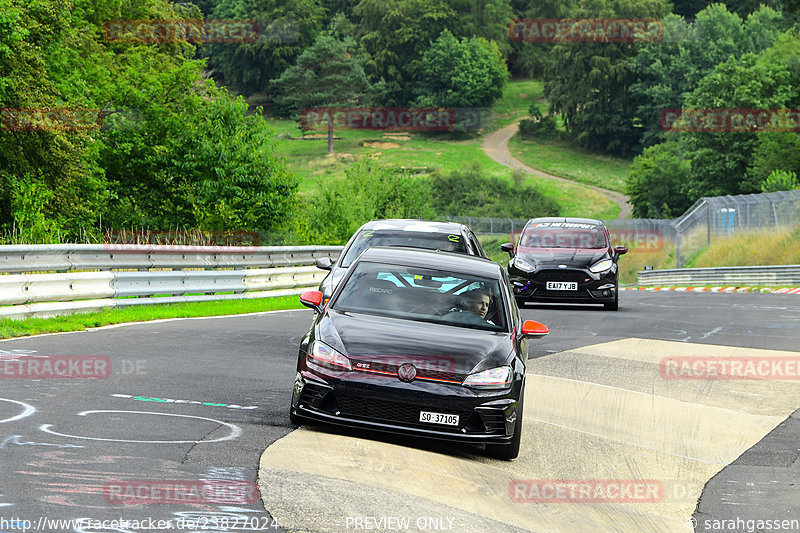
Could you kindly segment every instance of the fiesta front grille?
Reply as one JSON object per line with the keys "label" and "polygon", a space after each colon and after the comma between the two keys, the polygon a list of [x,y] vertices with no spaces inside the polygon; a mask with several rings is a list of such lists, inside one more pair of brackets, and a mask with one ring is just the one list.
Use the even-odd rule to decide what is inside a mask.
{"label": "fiesta front grille", "polygon": [[564,269],[554,270],[556,269],[548,269],[546,270],[540,270],[537,274],[537,279],[542,282],[551,281],[583,282],[589,276],[585,273],[580,271]]}

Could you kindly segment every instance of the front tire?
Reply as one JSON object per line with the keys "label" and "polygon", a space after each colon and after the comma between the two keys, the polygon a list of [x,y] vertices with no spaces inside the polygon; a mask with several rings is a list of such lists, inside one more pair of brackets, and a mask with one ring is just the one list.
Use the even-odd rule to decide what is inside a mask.
{"label": "front tire", "polygon": [[614,302],[609,303],[605,303],[604,306],[605,310],[617,311],[619,307],[619,286],[615,287],[615,297]]}
{"label": "front tire", "polygon": [[523,391],[521,391],[519,401],[518,399],[517,419],[511,442],[507,444],[486,444],[486,455],[492,458],[504,460],[511,460],[517,458],[519,454],[521,443],[521,439],[523,415],[524,387],[523,383]]}

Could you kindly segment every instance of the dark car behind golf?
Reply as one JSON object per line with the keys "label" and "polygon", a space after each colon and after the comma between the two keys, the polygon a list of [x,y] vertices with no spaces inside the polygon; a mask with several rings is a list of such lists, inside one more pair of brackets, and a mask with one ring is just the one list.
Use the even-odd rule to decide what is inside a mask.
{"label": "dark car behind golf", "polygon": [[[301,301],[318,312],[310,329],[301,341],[290,411],[292,422],[314,421],[449,440],[485,443],[488,456],[510,459],[518,456],[521,436],[526,359],[525,339],[544,336],[549,330],[533,320],[522,323],[503,268],[492,261],[454,253],[381,247],[367,249],[353,264],[328,303],[324,305],[321,291],[310,291],[301,296]],[[476,314],[466,309],[468,297],[477,293],[488,295],[489,305]]]}
{"label": "dark car behind golf", "polygon": [[329,298],[338,282],[343,278],[351,264],[367,248],[375,246],[401,246],[424,249],[449,251],[482,257],[487,257],[479,241],[469,227],[459,223],[426,221],[409,219],[387,219],[370,221],[361,226],[349,240],[338,260],[334,262],[329,258],[322,258],[316,261],[317,268],[331,271],[319,285],[325,299]]}
{"label": "dark car behind golf", "polygon": [[601,220],[581,218],[537,218],[529,221],[522,231],[516,248],[512,243],[502,244],[502,249],[508,252],[511,257],[508,269],[515,297],[519,305],[529,302],[572,303],[590,303],[603,304],[606,309],[617,310],[619,305],[618,274],[618,258],[629,250],[623,246],[612,247],[608,230]]}

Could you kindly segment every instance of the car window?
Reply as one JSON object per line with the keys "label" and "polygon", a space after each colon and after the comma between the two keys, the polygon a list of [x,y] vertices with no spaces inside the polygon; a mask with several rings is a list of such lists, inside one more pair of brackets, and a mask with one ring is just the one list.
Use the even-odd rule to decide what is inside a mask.
{"label": "car window", "polygon": [[330,308],[337,311],[365,313],[474,329],[482,329],[496,331],[508,331],[507,310],[500,287],[500,280],[453,273],[436,269],[365,262],[357,263],[336,300],[332,302]]}
{"label": "car window", "polygon": [[609,246],[607,236],[603,226],[592,224],[570,223],[537,223],[525,228],[520,240],[520,247],[527,248],[566,248],[601,249]]}
{"label": "car window", "polygon": [[487,257],[480,243],[477,238],[474,234],[470,232],[469,237],[473,245],[475,251],[475,255],[482,257]]}
{"label": "car window", "polygon": [[341,267],[349,267],[358,257],[362,252],[371,247],[384,246],[401,246],[434,250],[441,250],[467,254],[467,249],[462,236],[456,233],[451,234],[436,232],[414,232],[399,230],[368,230],[360,230],[341,262]]}

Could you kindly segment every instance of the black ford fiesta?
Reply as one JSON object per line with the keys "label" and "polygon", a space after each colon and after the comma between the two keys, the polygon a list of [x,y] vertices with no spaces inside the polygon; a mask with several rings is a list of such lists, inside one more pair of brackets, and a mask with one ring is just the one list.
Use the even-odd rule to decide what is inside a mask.
{"label": "black ford fiesta", "polygon": [[368,249],[354,262],[326,305],[320,291],[308,291],[301,296],[301,302],[317,311],[311,328],[301,341],[290,411],[292,423],[314,421],[442,439],[485,443],[488,456],[513,460],[519,454],[526,361],[525,339],[545,336],[549,329],[534,320],[522,323],[503,267],[489,260],[448,252],[381,247]]}
{"label": "black ford fiesta", "polygon": [[590,303],[603,304],[606,309],[617,310],[619,305],[618,276],[618,259],[629,250],[623,246],[612,247],[608,230],[600,220],[580,218],[537,218],[529,221],[522,231],[516,248],[511,242],[500,246],[511,255],[508,271],[517,303],[521,305],[528,302]]}

